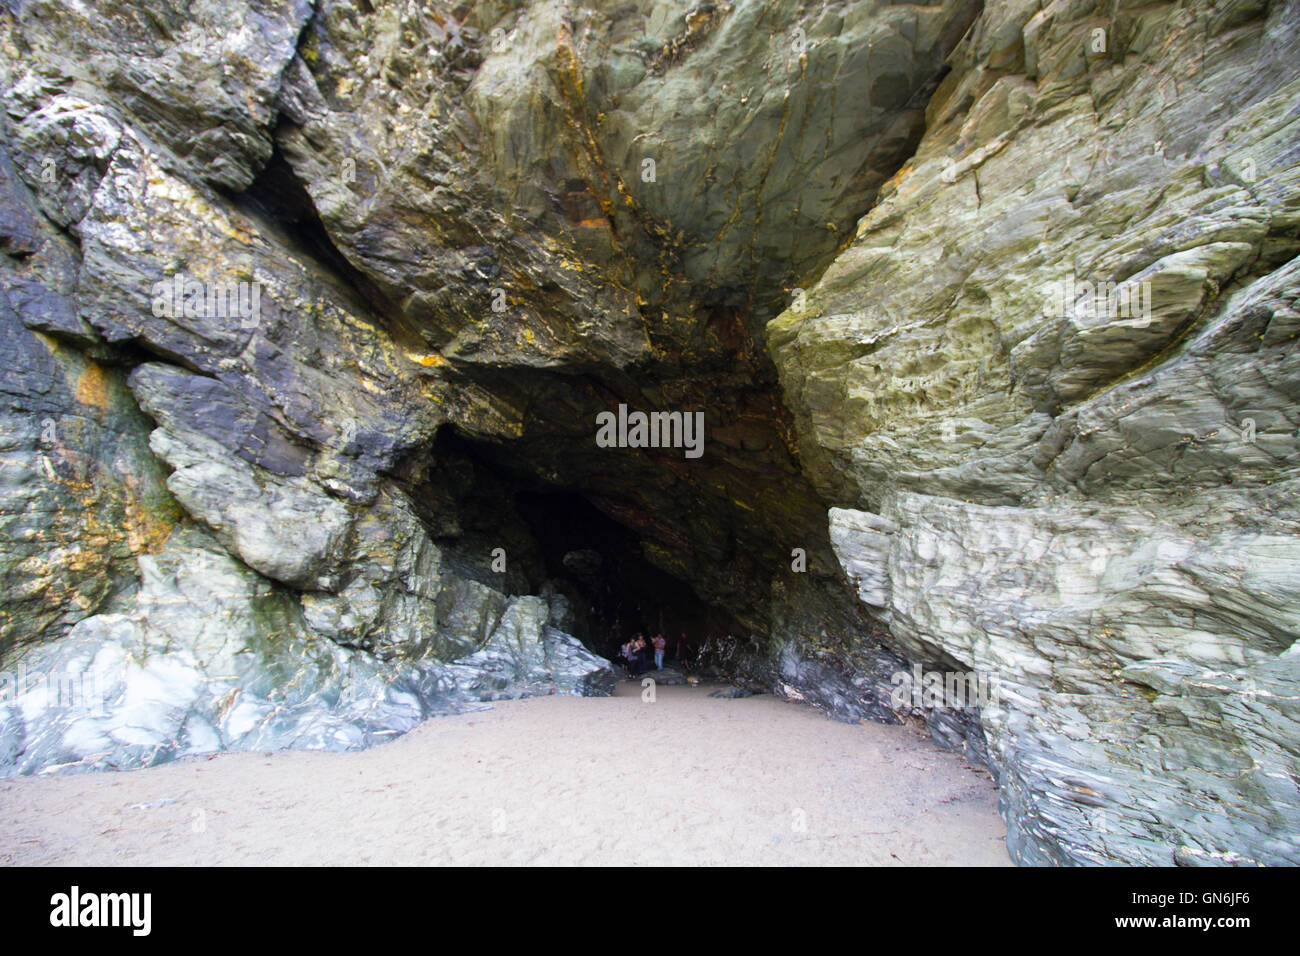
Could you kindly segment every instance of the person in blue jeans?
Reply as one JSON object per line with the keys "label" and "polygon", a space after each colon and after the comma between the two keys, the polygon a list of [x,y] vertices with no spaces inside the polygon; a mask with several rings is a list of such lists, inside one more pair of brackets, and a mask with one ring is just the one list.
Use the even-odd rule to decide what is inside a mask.
{"label": "person in blue jeans", "polygon": [[653,638],[654,656],[656,670],[663,670],[663,665],[664,655],[666,647],[666,640],[661,632]]}
{"label": "person in blue jeans", "polygon": [[632,650],[630,658],[631,662],[631,673],[634,678],[638,677],[643,673],[646,668],[646,649],[647,645],[644,638],[641,634],[637,634],[632,644]]}

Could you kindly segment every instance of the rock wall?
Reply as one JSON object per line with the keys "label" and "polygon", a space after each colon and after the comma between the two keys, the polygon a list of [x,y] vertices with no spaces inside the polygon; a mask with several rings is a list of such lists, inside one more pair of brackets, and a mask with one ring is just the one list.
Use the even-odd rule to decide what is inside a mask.
{"label": "rock wall", "polygon": [[916,660],[942,653],[999,684],[981,719],[1000,777],[1011,852],[1020,862],[1300,863],[1300,774],[1296,738],[1300,619],[1296,490],[1300,244],[1300,79],[1296,69],[1300,12],[1293,3],[1129,7],[1107,15],[1081,3],[992,4],[952,57],[953,68],[929,105],[926,138],[807,297],[806,311],[790,310],[769,325],[769,344],[798,426],[806,469],[829,500],[831,536],[842,565],[899,650]]}
{"label": "rock wall", "polygon": [[434,374],[443,360],[420,346],[317,237],[275,175],[273,137],[281,79],[312,11],[305,4],[243,10],[215,4],[148,18],[127,4],[76,17],[59,4],[5,11],[5,146],[0,162],[4,265],[0,318],[13,372],[7,379],[0,709],[0,773],[44,772],[65,767],[129,767],[219,749],[365,746],[438,713],[529,693],[609,693],[612,669],[555,627],[547,600],[518,593],[519,580],[462,560],[429,537],[456,525],[454,512],[423,521],[397,478],[400,467],[452,415],[486,433],[511,433],[511,424],[472,383],[453,387]]}

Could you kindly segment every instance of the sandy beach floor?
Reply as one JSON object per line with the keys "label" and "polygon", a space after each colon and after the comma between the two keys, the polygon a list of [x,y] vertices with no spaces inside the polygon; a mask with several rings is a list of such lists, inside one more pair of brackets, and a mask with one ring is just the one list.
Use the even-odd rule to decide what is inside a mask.
{"label": "sandy beach floor", "polygon": [[640,685],[623,682],[615,698],[540,698],[495,704],[490,711],[433,719],[389,744],[356,753],[291,752],[226,754],[129,772],[0,781],[0,863],[84,865],[772,864],[1010,865],[991,779],[913,728],[838,724],[809,708],[764,696],[736,699],[709,698],[707,688],[658,687],[655,703],[642,702]]}

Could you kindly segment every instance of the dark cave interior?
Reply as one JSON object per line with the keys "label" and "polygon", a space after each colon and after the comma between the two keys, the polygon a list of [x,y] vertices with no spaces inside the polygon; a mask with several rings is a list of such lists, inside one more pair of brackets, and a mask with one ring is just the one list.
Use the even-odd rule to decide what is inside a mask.
{"label": "dark cave interior", "polygon": [[[539,593],[549,585],[569,600],[572,633],[592,651],[613,660],[621,644],[640,632],[648,639],[662,632],[668,643],[667,661],[674,661],[679,638],[684,634],[693,658],[742,629],[731,614],[703,599],[687,582],[654,565],[646,556],[638,533],[602,511],[576,488],[546,484],[506,464],[505,447],[471,440],[450,428],[441,430],[425,468],[407,476],[416,501],[435,536],[466,562],[461,570],[512,593]],[[506,553],[506,574],[485,574],[497,547]]]}
{"label": "dark cave interior", "polygon": [[735,630],[728,615],[702,601],[688,585],[654,566],[643,556],[640,542],[633,533],[606,515],[576,492],[523,492],[516,495],[516,508],[542,546],[542,557],[548,579],[556,583],[569,597],[575,613],[576,634],[591,649],[607,658],[617,655],[619,645],[640,632],[648,639],[661,632],[668,641],[668,659],[674,659],[678,638],[684,634],[688,645],[699,650],[708,640]]}

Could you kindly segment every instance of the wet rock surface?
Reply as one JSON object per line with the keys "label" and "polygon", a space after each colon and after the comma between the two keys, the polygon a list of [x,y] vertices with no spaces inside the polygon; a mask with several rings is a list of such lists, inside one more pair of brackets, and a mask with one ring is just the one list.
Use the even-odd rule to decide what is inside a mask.
{"label": "wet rock surface", "polygon": [[[1012,854],[1019,862],[1297,862],[1296,654],[1297,462],[1297,7],[1284,1],[1130,7],[1104,15],[1068,2],[820,3],[375,3],[358,0],[136,6],[109,0],[85,8],[41,1],[0,12],[0,339],[9,362],[0,409],[0,773],[137,766],[216,749],[360,748],[440,714],[530,694],[610,694],[618,677],[603,656],[634,631],[691,630],[694,673],[737,689],[809,702],[839,720],[913,721],[998,775]],[[598,448],[594,417],[618,408],[706,413],[705,454],[694,461],[680,447]],[[579,499],[625,535],[561,536],[561,494]]]}

